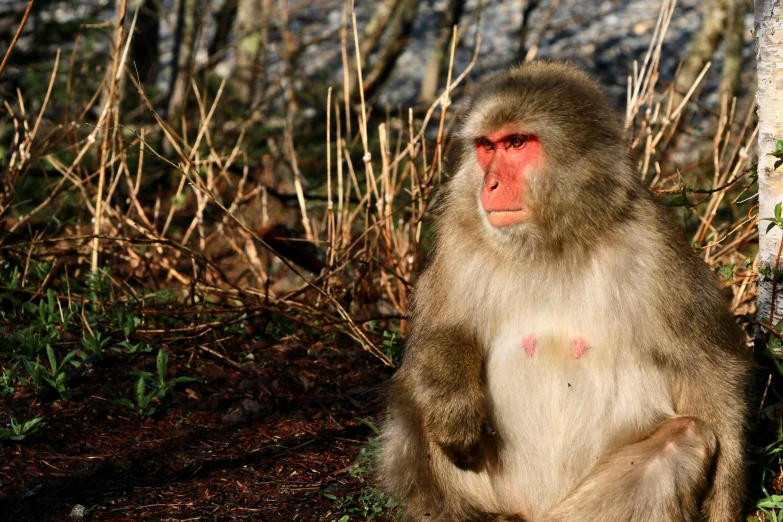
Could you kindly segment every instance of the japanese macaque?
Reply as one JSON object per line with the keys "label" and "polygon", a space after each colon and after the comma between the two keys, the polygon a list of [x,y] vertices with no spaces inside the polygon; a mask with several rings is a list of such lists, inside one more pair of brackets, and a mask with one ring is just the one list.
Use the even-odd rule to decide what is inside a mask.
{"label": "japanese macaque", "polygon": [[740,511],[744,490],[744,445],[745,397],[750,365],[743,333],[718,290],[712,272],[691,250],[665,209],[656,204],[630,165],[621,120],[594,79],[566,64],[533,62],[492,78],[476,90],[457,135],[462,157],[446,188],[437,220],[438,239],[432,262],[417,281],[413,295],[410,337],[402,364],[392,381],[389,418],[383,430],[380,475],[385,487],[403,501],[408,521],[524,520],[531,522],[647,522],[734,521]]}

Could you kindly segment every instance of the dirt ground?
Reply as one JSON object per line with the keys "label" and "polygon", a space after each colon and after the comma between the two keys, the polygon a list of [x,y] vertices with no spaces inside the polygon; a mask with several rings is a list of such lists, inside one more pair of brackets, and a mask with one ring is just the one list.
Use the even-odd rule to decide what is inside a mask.
{"label": "dirt ground", "polygon": [[90,510],[85,520],[123,521],[142,520],[338,521],[345,513],[337,501],[368,487],[369,475],[352,474],[350,468],[373,432],[360,418],[377,422],[383,409],[382,386],[392,373],[356,346],[290,339],[243,347],[256,356],[243,372],[206,353],[178,348],[170,354],[168,376],[195,376],[202,382],[178,386],[161,401],[154,415],[142,417],[113,401],[118,397],[131,396],[135,378],[128,373],[138,367],[154,372],[154,357],[147,355],[136,360],[107,353],[79,382],[80,394],[65,402],[32,393],[29,387],[18,387],[15,395],[0,398],[0,408],[19,418],[45,417],[44,427],[24,441],[0,444],[0,519],[18,521],[78,520],[79,504]]}

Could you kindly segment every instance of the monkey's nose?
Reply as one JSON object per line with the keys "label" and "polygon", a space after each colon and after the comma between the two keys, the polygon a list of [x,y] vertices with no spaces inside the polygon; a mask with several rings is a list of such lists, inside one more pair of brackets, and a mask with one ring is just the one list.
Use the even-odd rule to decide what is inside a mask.
{"label": "monkey's nose", "polygon": [[500,179],[498,175],[491,170],[485,175],[484,182],[484,186],[483,190],[487,193],[491,193],[499,189]]}

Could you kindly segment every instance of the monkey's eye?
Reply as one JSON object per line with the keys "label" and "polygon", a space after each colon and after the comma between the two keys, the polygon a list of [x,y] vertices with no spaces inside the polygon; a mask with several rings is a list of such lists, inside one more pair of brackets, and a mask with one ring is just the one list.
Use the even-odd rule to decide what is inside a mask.
{"label": "monkey's eye", "polygon": [[509,143],[511,147],[516,149],[520,148],[524,145],[526,141],[523,137],[519,136],[513,136],[509,141]]}
{"label": "monkey's eye", "polygon": [[488,139],[482,138],[480,140],[479,138],[477,145],[487,151],[491,151],[494,150],[494,144],[490,141]]}

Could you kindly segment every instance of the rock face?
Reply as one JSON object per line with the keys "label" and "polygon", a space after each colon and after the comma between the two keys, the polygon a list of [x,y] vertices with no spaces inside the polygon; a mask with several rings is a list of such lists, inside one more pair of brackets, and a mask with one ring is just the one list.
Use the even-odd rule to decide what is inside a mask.
{"label": "rock face", "polygon": [[[625,103],[627,76],[632,73],[633,60],[642,61],[651,40],[661,4],[661,0],[561,0],[538,43],[537,58],[569,61],[597,75],[621,106]],[[519,45],[523,0],[504,2],[486,2],[467,0],[460,27],[467,27],[466,34],[456,53],[455,70],[461,71],[471,60],[476,32],[480,32],[482,42],[480,56],[473,74],[474,78],[503,69],[514,63]],[[437,35],[438,24],[448,2],[444,0],[421,3],[408,45],[380,96],[382,102],[407,105],[415,102],[426,62]],[[665,39],[660,70],[664,79],[671,78],[713,3],[702,0],[679,0]],[[311,2],[311,7],[301,6],[292,14],[291,28],[304,42],[315,35],[339,32],[343,2],[339,1]],[[325,70],[333,71],[332,85],[340,85],[342,80],[339,40],[337,36],[308,49],[300,62],[310,76]],[[532,11],[528,25],[527,45],[535,39],[548,14],[550,1],[543,1]],[[742,85],[752,84],[754,44],[750,34],[753,24],[752,12],[746,18],[745,51],[747,81]],[[714,58],[712,67],[705,80],[706,93],[712,92],[718,86],[723,52],[721,48]],[[358,25],[363,27],[372,15],[374,2],[356,2]],[[478,20],[476,14],[479,2],[485,4]]]}
{"label": "rock face", "polygon": [[[536,58],[568,61],[597,75],[620,107],[625,105],[627,77],[633,73],[633,60],[642,61],[652,37],[662,0],[538,0],[538,6],[531,11],[527,25],[526,45],[537,42]],[[293,39],[293,46],[303,48],[294,65],[298,76],[304,75],[309,81],[296,80],[296,89],[311,89],[330,85],[339,88],[342,84],[342,66],[340,40],[344,0],[301,0],[288,2],[288,31]],[[481,52],[471,77],[477,78],[508,67],[516,61],[523,22],[523,5],[537,0],[510,0],[506,1],[466,0],[459,27],[465,34],[456,50],[455,69],[457,73],[465,68],[473,55],[476,33],[481,34]],[[407,45],[376,101],[405,106],[415,104],[429,56],[438,34],[438,27],[450,0],[429,0],[420,3]],[[691,41],[717,0],[678,0],[665,40],[659,69],[664,83],[668,83],[687,51]],[[285,67],[279,13],[272,13],[267,63],[269,79],[278,77]],[[211,0],[206,5],[202,35],[196,55],[197,67],[207,62],[207,48],[215,33],[217,16],[225,0]],[[158,79],[161,88],[167,89],[171,69],[173,40],[173,19],[160,24],[160,59],[162,67]],[[743,88],[754,84],[755,67],[752,13],[748,13],[745,22]],[[705,80],[701,101],[716,107],[720,99],[715,95],[720,78],[724,52],[720,46]],[[360,37],[377,8],[378,1],[355,2]],[[63,23],[86,16],[88,9],[81,5],[77,10],[52,10],[51,17]],[[235,66],[235,56],[228,51],[214,69],[220,75],[231,75]],[[113,4],[107,0],[100,0],[100,20],[113,20]],[[0,1],[0,20],[12,17],[12,11]],[[36,42],[23,36],[18,45],[19,49],[27,49]],[[173,13],[174,0],[161,0],[165,12]],[[349,31],[349,52],[353,47],[353,34]],[[554,3],[560,4],[553,12],[549,7]],[[355,74],[352,55],[350,73]]]}

